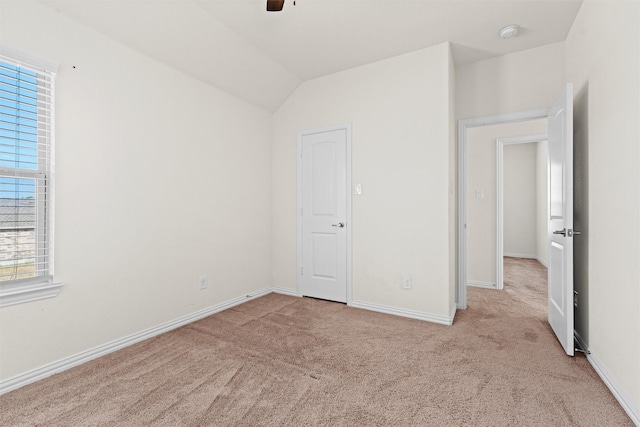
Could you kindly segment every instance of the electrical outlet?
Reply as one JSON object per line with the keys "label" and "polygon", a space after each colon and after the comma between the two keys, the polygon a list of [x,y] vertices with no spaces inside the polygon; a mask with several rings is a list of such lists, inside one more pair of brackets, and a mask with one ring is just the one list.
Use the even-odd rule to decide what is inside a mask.
{"label": "electrical outlet", "polygon": [[199,289],[202,290],[206,289],[208,284],[208,281],[207,276],[201,276],[199,280]]}
{"label": "electrical outlet", "polygon": [[410,275],[406,275],[408,276],[403,276],[403,289],[412,289],[412,279]]}

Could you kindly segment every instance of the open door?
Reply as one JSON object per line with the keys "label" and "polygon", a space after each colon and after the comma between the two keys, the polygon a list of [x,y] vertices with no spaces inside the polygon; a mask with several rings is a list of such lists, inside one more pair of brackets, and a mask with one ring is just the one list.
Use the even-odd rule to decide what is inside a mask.
{"label": "open door", "polygon": [[549,112],[548,146],[549,150],[549,190],[550,216],[549,227],[552,232],[550,242],[548,278],[548,321],[567,354],[573,357],[574,351],[573,269],[573,101],[573,85],[569,82]]}

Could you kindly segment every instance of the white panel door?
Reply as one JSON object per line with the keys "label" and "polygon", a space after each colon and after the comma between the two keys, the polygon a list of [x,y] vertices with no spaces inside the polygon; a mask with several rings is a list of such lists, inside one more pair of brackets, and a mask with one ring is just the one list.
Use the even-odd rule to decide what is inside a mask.
{"label": "white panel door", "polygon": [[301,135],[302,173],[302,271],[301,289],[302,295],[342,302],[347,302],[347,226],[347,153],[347,129],[329,131]]}
{"label": "white panel door", "polygon": [[550,242],[548,278],[548,320],[557,337],[568,355],[574,356],[573,265],[573,111],[573,85],[568,83],[549,113],[548,145],[549,149],[549,176],[550,228],[552,232]]}

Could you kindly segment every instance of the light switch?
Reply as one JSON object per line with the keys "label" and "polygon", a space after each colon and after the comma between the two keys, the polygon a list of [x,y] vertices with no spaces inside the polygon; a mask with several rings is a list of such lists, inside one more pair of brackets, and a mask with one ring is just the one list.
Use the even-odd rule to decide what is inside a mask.
{"label": "light switch", "polygon": [[484,193],[482,189],[477,189],[476,192],[476,199],[483,199],[484,197]]}
{"label": "light switch", "polygon": [[355,192],[357,195],[361,195],[362,193],[362,185],[360,184],[356,184],[355,188]]}

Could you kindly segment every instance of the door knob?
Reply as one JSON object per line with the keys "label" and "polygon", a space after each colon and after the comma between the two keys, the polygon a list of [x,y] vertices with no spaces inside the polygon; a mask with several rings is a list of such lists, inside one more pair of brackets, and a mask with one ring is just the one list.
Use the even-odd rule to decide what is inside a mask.
{"label": "door knob", "polygon": [[344,228],[345,226],[345,224],[341,222],[337,223],[339,224],[332,224],[332,227]]}
{"label": "door knob", "polygon": [[570,229],[563,228],[562,230],[557,230],[552,233],[554,234],[561,235],[565,236],[572,237],[575,235],[581,235],[581,232]]}

